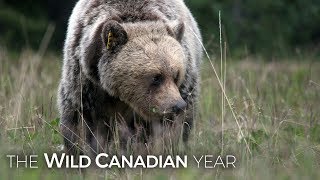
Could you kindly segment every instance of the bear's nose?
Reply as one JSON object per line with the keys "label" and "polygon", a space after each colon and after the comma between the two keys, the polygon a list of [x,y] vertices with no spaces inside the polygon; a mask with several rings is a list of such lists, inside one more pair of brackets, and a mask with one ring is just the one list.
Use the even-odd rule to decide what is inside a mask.
{"label": "bear's nose", "polygon": [[172,111],[177,114],[181,113],[185,108],[186,108],[187,104],[184,100],[180,100],[176,103],[177,104],[173,106]]}

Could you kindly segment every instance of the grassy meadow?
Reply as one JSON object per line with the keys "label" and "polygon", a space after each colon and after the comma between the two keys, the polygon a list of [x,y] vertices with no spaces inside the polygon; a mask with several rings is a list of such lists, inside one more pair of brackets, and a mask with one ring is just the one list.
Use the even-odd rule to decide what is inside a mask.
{"label": "grassy meadow", "polygon": [[[190,166],[186,169],[125,170],[121,171],[114,169],[103,172],[90,168],[84,175],[89,179],[225,179],[320,179],[320,62],[306,55],[293,58],[269,60],[257,57],[246,57],[239,60],[227,58],[225,69],[222,73],[225,77],[224,85],[228,101],[222,101],[220,85],[207,58],[203,62],[201,72],[201,95],[199,105],[199,111],[189,144],[191,149],[186,153],[190,155],[209,154],[231,154],[237,157],[237,168],[221,169],[223,168],[205,169]],[[17,55],[13,55],[0,48],[0,173],[0,179],[84,179],[83,173],[74,170],[58,169],[47,169],[43,162],[38,163],[39,169],[9,168],[7,154],[38,154],[40,158],[42,153],[58,151],[62,141],[61,136],[57,130],[59,121],[56,105],[56,93],[61,71],[62,60],[61,56],[48,53],[42,55],[35,52],[25,50]],[[219,76],[221,68],[220,59],[211,58]]]}

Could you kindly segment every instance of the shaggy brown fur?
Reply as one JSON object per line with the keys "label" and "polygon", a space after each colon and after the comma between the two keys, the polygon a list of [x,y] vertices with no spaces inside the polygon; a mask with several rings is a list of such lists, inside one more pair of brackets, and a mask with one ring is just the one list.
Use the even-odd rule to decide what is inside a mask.
{"label": "shaggy brown fur", "polygon": [[128,144],[135,145],[140,143],[155,144],[155,140],[168,139],[175,144],[183,131],[183,141],[187,141],[192,125],[199,88],[199,65],[202,53],[200,42],[200,33],[194,20],[182,0],[124,0],[120,1],[110,0],[79,0],[70,18],[67,37],[65,42],[63,71],[58,94],[58,104],[61,116],[61,131],[64,136],[67,150],[74,154],[78,148],[84,153],[96,153],[109,150],[116,138],[120,139],[121,149],[126,149]]}

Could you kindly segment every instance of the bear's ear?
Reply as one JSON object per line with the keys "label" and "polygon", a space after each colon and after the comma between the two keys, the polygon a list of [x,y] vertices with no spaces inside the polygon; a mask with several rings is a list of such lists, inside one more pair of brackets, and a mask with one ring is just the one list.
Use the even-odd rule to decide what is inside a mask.
{"label": "bear's ear", "polygon": [[176,20],[169,22],[167,25],[167,30],[169,34],[180,42],[181,42],[183,35],[184,35],[185,27],[183,22],[178,20]]}
{"label": "bear's ear", "polygon": [[98,23],[85,33],[80,43],[80,62],[83,71],[87,76],[90,79],[94,82],[97,83],[99,82],[98,67],[97,66],[99,59],[102,54],[102,41],[100,37],[102,31],[103,25],[103,21],[99,22],[101,23]]}
{"label": "bear's ear", "polygon": [[118,50],[121,46],[125,44],[128,40],[127,32],[124,29],[119,23],[113,20],[110,21],[106,23],[105,24],[102,31],[102,39],[104,43],[105,48],[109,51],[114,52]]}

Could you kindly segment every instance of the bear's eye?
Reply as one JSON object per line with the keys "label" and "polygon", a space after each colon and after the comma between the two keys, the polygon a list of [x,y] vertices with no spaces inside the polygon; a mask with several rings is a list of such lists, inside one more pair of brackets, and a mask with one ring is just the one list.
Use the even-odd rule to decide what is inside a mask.
{"label": "bear's eye", "polygon": [[156,86],[160,85],[163,81],[164,78],[163,77],[161,74],[159,74],[155,75],[152,79],[152,83],[151,84],[155,86]]}

